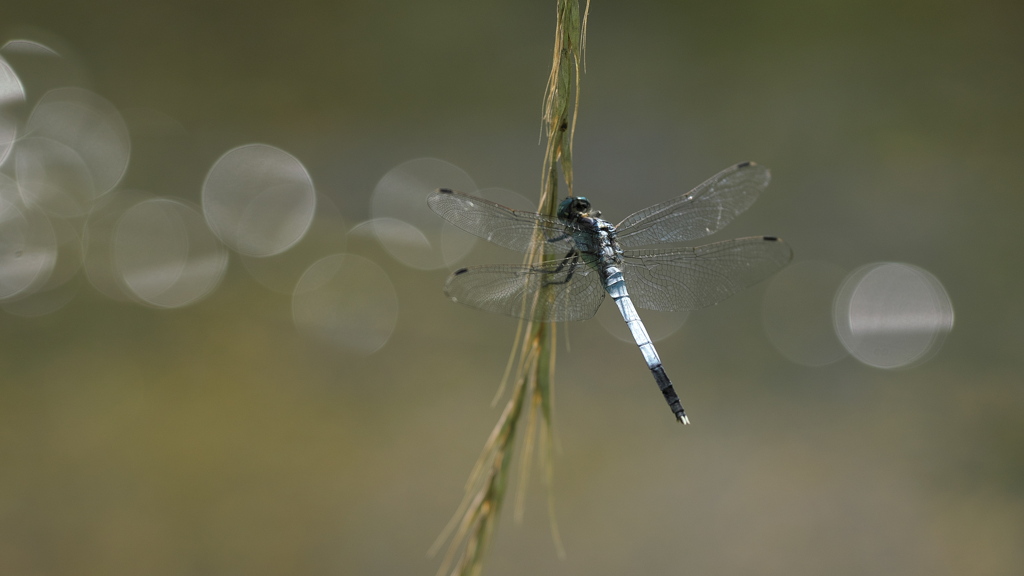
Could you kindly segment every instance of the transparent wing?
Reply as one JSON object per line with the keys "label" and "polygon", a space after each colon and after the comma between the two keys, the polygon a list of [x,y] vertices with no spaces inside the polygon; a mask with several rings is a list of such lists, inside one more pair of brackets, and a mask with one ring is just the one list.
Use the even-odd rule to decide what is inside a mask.
{"label": "transparent wing", "polygon": [[[563,322],[589,319],[595,315],[604,297],[605,292],[595,271],[582,263],[559,267],[557,263],[536,267],[506,266],[482,266],[460,269],[450,276],[445,287],[445,294],[454,301],[480,310],[544,322]],[[536,309],[531,305],[537,300]]]}
{"label": "transparent wing", "polygon": [[535,230],[539,232],[545,245],[545,252],[567,254],[574,246],[574,240],[566,233],[573,228],[555,219],[549,218],[536,213],[516,210],[479,198],[446,189],[440,189],[429,196],[427,201],[430,208],[439,215],[454,225],[470,233],[507,248],[522,252],[528,251],[533,241]]}
{"label": "transparent wing", "polygon": [[684,248],[669,251],[653,250],[638,250],[624,253],[623,272],[629,294],[637,308],[664,311],[687,310],[703,308],[717,303],[742,289],[762,281],[785,266],[792,259],[792,251],[788,245],[774,237],[749,237],[720,242],[698,247]]}
{"label": "transparent wing", "polygon": [[630,215],[617,225],[617,239],[623,248],[635,248],[662,243],[687,241],[710,235],[726,225],[755,202],[759,193],[767,187],[771,176],[768,169],[752,162],[745,162],[724,170],[701,184],[685,195],[650,207]]}

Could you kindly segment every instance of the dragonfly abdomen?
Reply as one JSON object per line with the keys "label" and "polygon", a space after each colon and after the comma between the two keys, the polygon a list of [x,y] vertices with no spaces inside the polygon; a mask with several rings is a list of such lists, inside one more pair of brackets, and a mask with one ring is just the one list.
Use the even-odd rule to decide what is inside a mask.
{"label": "dragonfly abdomen", "polygon": [[604,270],[605,285],[607,291],[614,301],[627,325],[666,401],[680,423],[685,424],[689,423],[681,402],[670,380],[664,370],[658,354],[628,294],[621,271],[615,266],[607,266]]}

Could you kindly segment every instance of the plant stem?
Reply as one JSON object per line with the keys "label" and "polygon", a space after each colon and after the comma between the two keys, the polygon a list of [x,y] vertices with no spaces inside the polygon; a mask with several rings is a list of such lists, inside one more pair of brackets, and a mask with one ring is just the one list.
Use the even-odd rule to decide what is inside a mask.
{"label": "plant stem", "polygon": [[[516,343],[511,351],[509,366],[516,365],[511,394],[468,480],[464,498],[451,521],[432,548],[432,554],[452,535],[452,539],[438,573],[442,575],[451,567],[451,576],[478,576],[482,570],[484,557],[494,532],[506,492],[519,421],[525,413],[526,419],[520,458],[516,517],[520,519],[530,467],[538,443],[548,491],[552,533],[560,556],[563,552],[554,517],[551,483],[553,475],[553,396],[556,332],[555,324],[525,320],[520,323]],[[559,166],[569,196],[573,191],[572,145],[579,99],[579,86],[589,0],[581,16],[579,0],[557,0],[556,30],[552,66],[545,91],[543,125],[547,137],[538,212],[550,216],[555,216],[558,203]],[[543,260],[543,251],[537,242],[526,258],[525,265],[536,265]],[[547,298],[543,288],[532,305],[536,306]]]}

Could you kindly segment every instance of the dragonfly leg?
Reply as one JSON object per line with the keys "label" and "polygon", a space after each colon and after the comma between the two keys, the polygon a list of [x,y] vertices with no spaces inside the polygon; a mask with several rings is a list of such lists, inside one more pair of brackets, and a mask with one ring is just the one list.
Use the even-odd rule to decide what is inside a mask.
{"label": "dragonfly leg", "polygon": [[580,253],[573,248],[549,274],[556,274],[562,271],[568,265],[570,268],[564,279],[553,281],[545,281],[543,286],[548,286],[566,284],[571,281],[577,265],[580,259]]}
{"label": "dragonfly leg", "polygon": [[549,243],[555,243],[563,241],[567,239],[571,238],[571,235],[567,233],[563,233],[562,235],[556,237],[550,238],[546,241]]}

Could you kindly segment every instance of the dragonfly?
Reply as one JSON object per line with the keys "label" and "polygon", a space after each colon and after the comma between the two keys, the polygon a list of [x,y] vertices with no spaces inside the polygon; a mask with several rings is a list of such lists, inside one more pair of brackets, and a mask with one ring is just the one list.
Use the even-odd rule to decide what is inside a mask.
{"label": "dragonfly", "polygon": [[527,211],[515,210],[487,200],[447,189],[438,189],[426,199],[431,209],[456,227],[501,246],[518,252],[542,251],[535,265],[485,265],[458,269],[446,280],[445,293],[452,301],[481,310],[539,322],[560,322],[586,320],[595,316],[607,293],[617,306],[666,402],[680,423],[689,424],[688,417],[636,309],[660,311],[694,310],[714,305],[742,289],[762,281],[788,264],[794,254],[788,245],[775,236],[744,237],[695,247],[666,246],[697,239],[718,231],[751,206],[770,181],[770,170],[751,161],[729,167],[685,194],[634,213],[615,225],[603,220],[585,196],[571,196],[561,201],[555,218]]}

